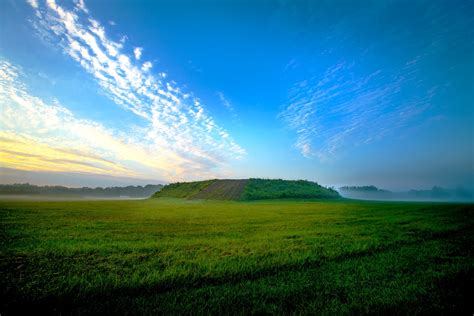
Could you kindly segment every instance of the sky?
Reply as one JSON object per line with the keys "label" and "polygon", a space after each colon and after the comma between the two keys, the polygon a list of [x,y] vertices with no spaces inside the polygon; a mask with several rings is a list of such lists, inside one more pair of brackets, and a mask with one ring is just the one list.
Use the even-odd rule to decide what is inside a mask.
{"label": "sky", "polygon": [[220,178],[248,178],[252,177],[312,180],[327,186],[372,185],[394,190],[430,188],[434,186],[474,188],[474,3],[470,1],[217,1],[164,0],[116,1],[2,0],[0,6],[0,179],[2,183],[24,182],[73,186],[100,186],[155,183]]}

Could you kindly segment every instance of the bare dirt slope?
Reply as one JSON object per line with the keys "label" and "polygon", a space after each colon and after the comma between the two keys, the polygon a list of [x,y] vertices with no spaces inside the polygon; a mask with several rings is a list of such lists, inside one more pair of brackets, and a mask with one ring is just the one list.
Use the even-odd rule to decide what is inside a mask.
{"label": "bare dirt slope", "polygon": [[193,199],[202,199],[225,200],[240,200],[241,196],[248,179],[241,180],[219,180],[215,181],[191,197]]}

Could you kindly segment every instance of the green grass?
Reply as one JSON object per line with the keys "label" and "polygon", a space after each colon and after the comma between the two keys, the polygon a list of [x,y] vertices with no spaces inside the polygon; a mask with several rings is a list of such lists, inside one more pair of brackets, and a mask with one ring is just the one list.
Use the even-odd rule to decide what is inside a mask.
{"label": "green grass", "polygon": [[159,191],[152,196],[155,198],[161,197],[184,198],[190,198],[197,194],[204,189],[213,183],[218,180],[210,180],[190,182],[179,182],[166,185]]}
{"label": "green grass", "polygon": [[276,179],[249,179],[243,191],[241,200],[279,199],[292,198],[306,198],[323,199],[338,198],[340,197],[337,191],[326,188],[314,182],[303,180],[296,180],[296,181]]}
{"label": "green grass", "polygon": [[351,314],[356,313],[401,314],[462,313],[471,315],[474,310],[470,302],[473,284],[474,206],[458,204],[386,203],[348,201],[271,201],[245,202],[184,200],[160,198],[156,199],[128,201],[94,201],[54,202],[0,201],[0,271],[1,297],[0,314],[6,315],[26,312],[57,314],[116,314],[263,314]]}

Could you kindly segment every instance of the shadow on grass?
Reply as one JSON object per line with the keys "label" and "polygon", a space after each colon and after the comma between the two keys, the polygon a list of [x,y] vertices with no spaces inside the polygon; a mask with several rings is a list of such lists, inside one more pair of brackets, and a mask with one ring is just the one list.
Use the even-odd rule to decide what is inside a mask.
{"label": "shadow on grass", "polygon": [[[129,288],[125,287],[101,292],[80,293],[80,289],[73,290],[60,296],[48,297],[38,300],[26,297],[12,288],[3,290],[2,314],[46,313],[51,314],[128,314],[172,313],[198,314],[299,313],[377,313],[384,314],[473,312],[468,295],[472,293],[473,277],[472,263],[465,265],[466,258],[472,258],[471,226],[462,229],[438,233],[418,232],[413,241],[396,243],[389,246],[350,253],[330,259],[309,260],[296,264],[281,265],[271,268],[257,269],[248,273],[238,273],[217,277],[201,277],[191,280],[185,278],[168,283]],[[463,259],[460,265],[459,258]]]}

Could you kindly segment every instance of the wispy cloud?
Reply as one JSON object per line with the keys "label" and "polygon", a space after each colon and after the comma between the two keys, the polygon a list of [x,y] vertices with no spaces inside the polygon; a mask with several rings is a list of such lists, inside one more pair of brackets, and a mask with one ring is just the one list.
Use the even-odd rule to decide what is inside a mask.
{"label": "wispy cloud", "polygon": [[33,8],[37,9],[38,7],[38,1],[36,0],[27,0],[27,1]]}
{"label": "wispy cloud", "polygon": [[144,49],[140,47],[136,47],[133,52],[134,52],[134,55],[136,60],[140,60],[143,50]]}
{"label": "wispy cloud", "polygon": [[[47,0],[45,5],[32,5],[35,15],[32,24],[41,38],[58,46],[96,79],[102,89],[116,104],[141,118],[143,126],[139,141],[155,152],[157,156],[149,156],[156,160],[172,158],[180,165],[178,173],[215,170],[229,159],[237,159],[245,155],[245,151],[232,139],[230,135],[207,114],[199,99],[190,92],[184,91],[163,72],[152,73],[152,63],[148,61],[141,62],[142,48],[136,47],[132,49],[126,45],[126,40],[114,41],[107,36],[105,28],[90,15],[83,1],[76,1],[73,11],[60,6],[53,0]],[[131,57],[125,51],[132,51]]]}
{"label": "wispy cloud", "polygon": [[[412,59],[397,75],[389,75],[380,70],[366,72],[356,69],[355,63],[340,62],[328,68],[322,75],[298,82],[293,86],[289,93],[289,100],[284,109],[279,115],[291,130],[295,131],[297,136],[295,145],[305,157],[317,157],[321,160],[327,160],[335,157],[342,148],[369,143],[378,140],[404,126],[413,118],[429,108],[431,99],[436,93],[436,86],[425,89],[419,86],[415,75],[416,71],[413,67],[418,63],[418,59]],[[409,98],[405,97],[405,92],[415,88],[420,90]]]}
{"label": "wispy cloud", "polygon": [[231,113],[236,114],[233,112],[235,112],[234,108],[232,104],[225,96],[222,92],[217,92],[217,94],[221,102],[227,110],[229,110]]}
{"label": "wispy cloud", "polygon": [[144,63],[143,64],[141,68],[142,71],[146,72],[150,70],[152,68],[153,64],[149,61],[148,61]]}
{"label": "wispy cloud", "polygon": [[76,6],[76,10],[80,10],[84,12],[85,13],[89,13],[88,9],[86,7],[84,0],[75,0]]}
{"label": "wispy cloud", "polygon": [[296,58],[292,58],[283,68],[283,71],[286,71],[294,69],[297,67],[298,67],[298,63]]}
{"label": "wispy cloud", "polygon": [[0,165],[4,167],[25,170],[68,172],[76,172],[140,178],[154,177],[167,180],[184,179],[191,177],[205,177],[211,174],[210,166],[208,160],[199,160],[194,157],[190,158],[178,155],[173,149],[156,145],[154,139],[150,139],[148,130],[141,132],[126,129],[119,131],[108,128],[97,122],[80,118],[56,101],[50,104],[28,93],[22,71],[8,62],[0,59],[0,130]]}

